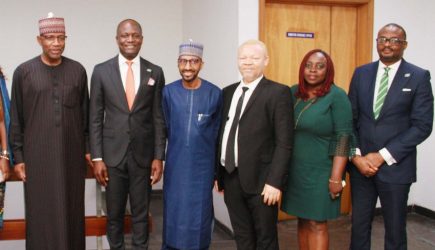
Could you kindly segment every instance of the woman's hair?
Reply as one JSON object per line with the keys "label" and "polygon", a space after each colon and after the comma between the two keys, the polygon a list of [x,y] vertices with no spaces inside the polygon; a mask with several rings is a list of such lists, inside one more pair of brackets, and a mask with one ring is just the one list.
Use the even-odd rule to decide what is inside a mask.
{"label": "woman's hair", "polygon": [[315,49],[308,52],[304,57],[300,65],[299,73],[299,77],[298,88],[294,96],[305,100],[309,98],[308,93],[306,86],[307,84],[305,80],[304,71],[308,60],[310,56],[316,53],[322,53],[326,59],[326,71],[325,78],[321,84],[321,87],[315,92],[315,96],[320,97],[325,95],[329,92],[334,80],[334,66],[331,57],[327,53],[319,49]]}

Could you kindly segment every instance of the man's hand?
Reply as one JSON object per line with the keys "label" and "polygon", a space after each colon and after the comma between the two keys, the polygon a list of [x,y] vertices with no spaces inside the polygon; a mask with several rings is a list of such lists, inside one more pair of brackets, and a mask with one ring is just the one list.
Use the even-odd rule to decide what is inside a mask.
{"label": "man's hand", "polygon": [[372,165],[378,169],[380,168],[385,161],[382,156],[379,152],[372,152],[374,153],[370,153],[366,155],[365,156],[365,157]]}
{"label": "man's hand", "polygon": [[103,186],[106,187],[109,180],[107,169],[106,165],[105,165],[104,161],[100,160],[98,161],[94,161],[93,164],[93,168],[95,177],[98,183]]}
{"label": "man's hand", "polygon": [[162,175],[163,168],[163,164],[162,160],[155,159],[152,161],[151,168],[151,185],[153,185],[155,184],[161,179]]}
{"label": "man's hand", "polygon": [[279,202],[280,201],[282,192],[278,189],[274,187],[267,184],[265,184],[264,188],[261,194],[262,196],[263,194],[263,202],[268,205],[273,205]]}
{"label": "man's hand", "polygon": [[3,175],[4,180],[2,181],[6,181],[9,177],[10,175],[9,166],[9,160],[2,158],[0,160],[0,169]]}
{"label": "man's hand", "polygon": [[17,177],[23,181],[24,183],[26,180],[25,167],[25,163],[20,163],[15,165],[14,166],[14,171]]}
{"label": "man's hand", "polygon": [[93,163],[91,159],[91,155],[89,153],[85,155],[86,164],[90,167],[91,167],[92,170],[93,166]]}
{"label": "man's hand", "polygon": [[352,159],[352,163],[356,166],[361,174],[367,177],[371,177],[375,175],[377,173],[378,169],[378,168],[373,165],[366,157],[360,156],[354,156]]}

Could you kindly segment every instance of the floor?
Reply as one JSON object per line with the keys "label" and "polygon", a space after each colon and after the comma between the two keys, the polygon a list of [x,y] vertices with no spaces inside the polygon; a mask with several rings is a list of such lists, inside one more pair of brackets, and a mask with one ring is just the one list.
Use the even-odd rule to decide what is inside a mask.
{"label": "floor", "polygon": [[[408,250],[435,250],[435,220],[411,212],[408,216],[407,228],[408,234]],[[343,250],[348,249],[350,237],[350,216],[343,216],[338,219],[328,223],[330,236],[330,250]],[[151,211],[153,218],[153,231],[150,235],[150,250],[160,250],[161,244],[162,220],[162,202],[161,195],[154,193],[151,203]],[[296,234],[296,220],[278,222],[278,227],[280,246],[280,250],[288,250],[297,249]],[[232,237],[216,226],[213,234],[212,243],[210,249],[217,250],[232,250],[236,249],[235,243]],[[372,250],[383,250],[383,223],[382,216],[377,216],[373,222],[372,243]]]}

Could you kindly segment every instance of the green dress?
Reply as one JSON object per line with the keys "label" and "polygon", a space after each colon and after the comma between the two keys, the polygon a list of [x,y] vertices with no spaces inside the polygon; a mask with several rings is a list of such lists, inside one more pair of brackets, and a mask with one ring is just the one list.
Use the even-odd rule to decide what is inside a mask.
{"label": "green dress", "polygon": [[304,100],[298,99],[294,96],[297,89],[297,85],[291,88],[294,106],[294,116],[295,128],[294,147],[290,165],[287,190],[283,194],[282,210],[290,214],[301,218],[319,221],[337,218],[340,213],[340,199],[331,199],[329,193],[329,182],[332,166],[332,160],[335,155],[344,156],[349,156],[354,141],[352,133],[352,117],[351,106],[345,91],[334,85],[332,85],[329,93],[322,97],[315,99]]}

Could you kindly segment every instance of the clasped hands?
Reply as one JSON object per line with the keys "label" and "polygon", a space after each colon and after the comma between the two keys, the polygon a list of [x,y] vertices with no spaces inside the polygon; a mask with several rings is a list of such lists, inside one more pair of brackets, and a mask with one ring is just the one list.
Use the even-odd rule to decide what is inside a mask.
{"label": "clasped hands", "polygon": [[371,177],[375,175],[385,161],[379,152],[374,152],[367,154],[364,156],[355,156],[352,158],[352,162],[358,169],[361,174],[367,177]]}

